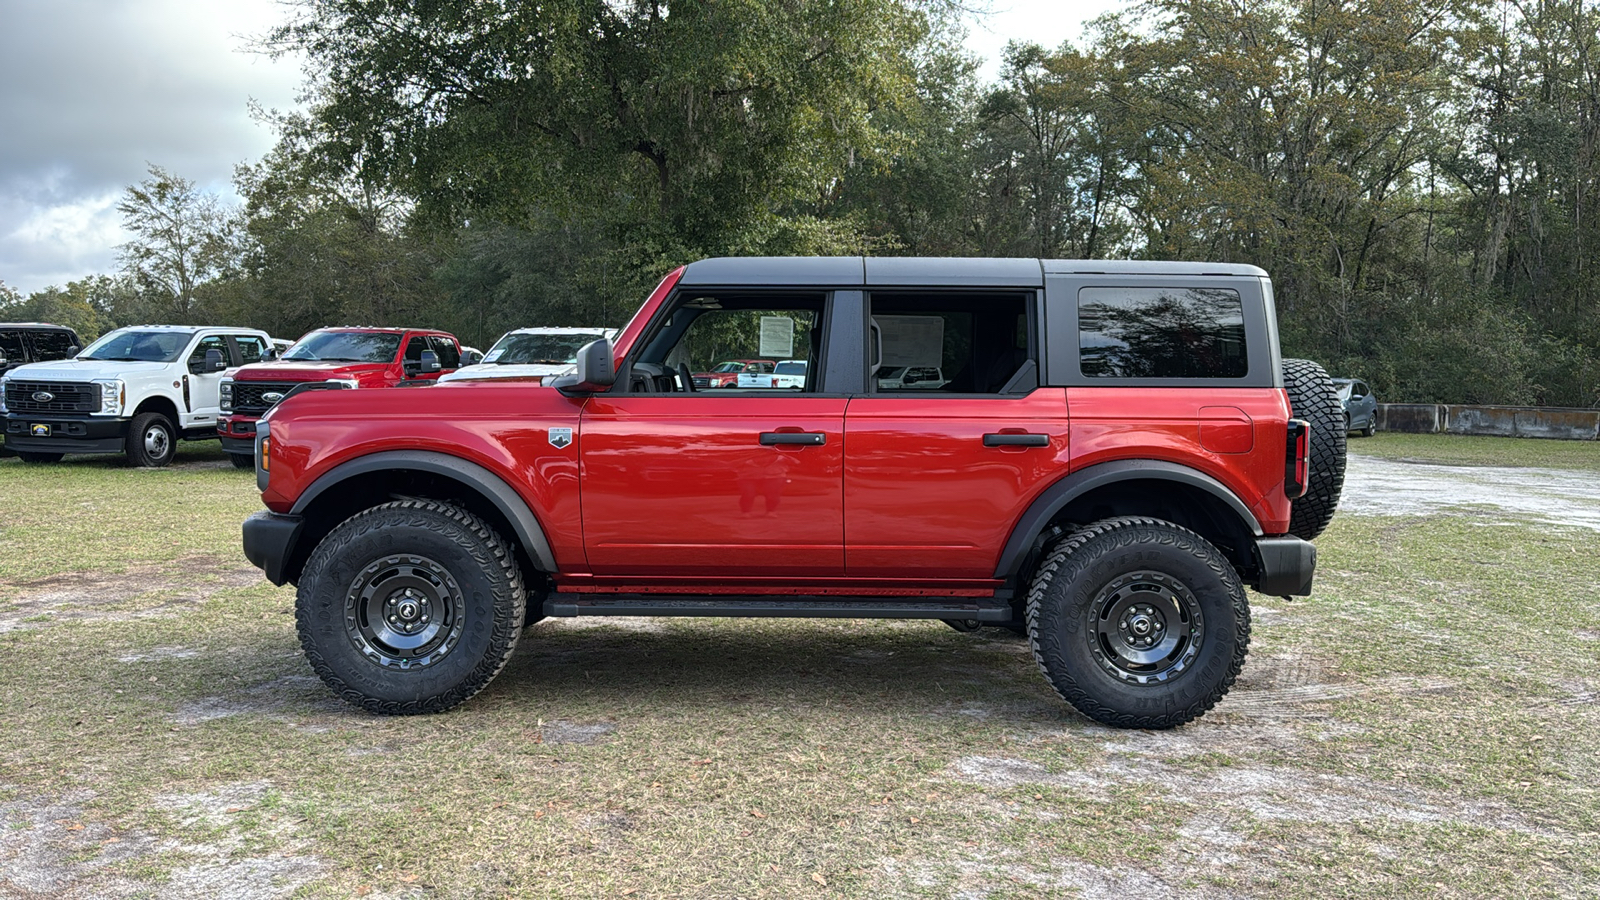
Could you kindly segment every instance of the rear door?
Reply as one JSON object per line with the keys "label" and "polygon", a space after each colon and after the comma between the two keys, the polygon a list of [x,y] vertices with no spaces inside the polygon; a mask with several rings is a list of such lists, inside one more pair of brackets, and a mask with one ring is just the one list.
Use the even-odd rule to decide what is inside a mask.
{"label": "rear door", "polygon": [[186,373],[183,377],[183,395],[187,408],[182,428],[196,428],[214,426],[220,413],[219,389],[223,372],[206,372],[206,355],[208,350],[217,350],[226,365],[234,364],[232,350],[225,335],[215,334],[199,338],[191,347],[185,362]]}
{"label": "rear door", "polygon": [[870,364],[866,395],[851,400],[846,419],[845,503],[846,569],[851,577],[986,580],[993,577],[1001,551],[1014,525],[1038,493],[1067,471],[1068,421],[1064,390],[1038,387],[1038,289],[879,288],[868,292]]}

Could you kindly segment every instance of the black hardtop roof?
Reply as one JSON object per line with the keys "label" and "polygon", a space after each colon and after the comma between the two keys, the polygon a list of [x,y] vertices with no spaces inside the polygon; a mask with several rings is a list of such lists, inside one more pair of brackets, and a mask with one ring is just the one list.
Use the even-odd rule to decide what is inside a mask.
{"label": "black hardtop roof", "polygon": [[60,330],[76,333],[73,327],[48,323],[32,322],[0,322],[0,329]]}
{"label": "black hardtop roof", "polygon": [[1042,287],[1045,276],[1081,274],[1173,276],[1226,276],[1267,277],[1267,273],[1259,267],[1241,264],[1191,261],[1071,260],[1011,258],[913,257],[721,257],[701,260],[687,265],[679,284],[686,286],[739,286],[743,285],[861,287],[900,286]]}

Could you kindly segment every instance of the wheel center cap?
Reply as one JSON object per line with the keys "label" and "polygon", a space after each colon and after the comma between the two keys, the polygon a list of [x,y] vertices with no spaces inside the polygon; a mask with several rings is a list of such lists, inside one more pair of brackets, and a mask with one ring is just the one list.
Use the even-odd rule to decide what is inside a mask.
{"label": "wheel center cap", "polygon": [[1134,616],[1130,623],[1130,628],[1134,634],[1141,636],[1148,635],[1153,630],[1154,626],[1152,619],[1144,615]]}
{"label": "wheel center cap", "polygon": [[406,599],[399,604],[397,608],[397,615],[402,619],[408,621],[414,620],[419,615],[419,606],[414,600]]}

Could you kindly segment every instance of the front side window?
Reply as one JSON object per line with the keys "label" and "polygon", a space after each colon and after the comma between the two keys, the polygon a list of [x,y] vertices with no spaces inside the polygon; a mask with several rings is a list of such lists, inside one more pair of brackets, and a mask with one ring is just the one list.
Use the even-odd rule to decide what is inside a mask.
{"label": "front side window", "polygon": [[1111,378],[1238,378],[1248,374],[1243,307],[1239,292],[1229,289],[1167,288],[1083,288],[1079,294],[1079,350],[1081,371],[1084,376]]}
{"label": "front side window", "polygon": [[79,358],[118,361],[175,362],[187,346],[193,332],[167,331],[153,331],[137,329],[118,329],[107,334],[93,343],[81,354]]}
{"label": "front side window", "polygon": [[[676,307],[647,344],[633,365],[633,389],[649,391],[686,391],[681,383],[687,374],[692,390],[734,395],[745,392],[817,391],[816,361],[820,358],[825,294],[798,292],[765,294],[691,295],[677,298]],[[799,372],[779,375],[773,371],[780,360]]]}
{"label": "front side window", "polygon": [[399,348],[400,335],[392,333],[366,332],[315,332],[304,337],[281,357],[286,360],[385,363],[392,362]]}

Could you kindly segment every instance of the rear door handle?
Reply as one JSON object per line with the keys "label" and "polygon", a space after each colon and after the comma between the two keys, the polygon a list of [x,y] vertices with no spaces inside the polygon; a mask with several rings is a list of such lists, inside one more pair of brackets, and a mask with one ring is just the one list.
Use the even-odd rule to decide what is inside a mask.
{"label": "rear door handle", "polygon": [[762,432],[759,437],[759,441],[762,446],[787,445],[820,446],[826,443],[826,433],[794,432]]}
{"label": "rear door handle", "polygon": [[1049,436],[1044,434],[1020,433],[985,433],[983,437],[983,446],[988,447],[1002,447],[1006,446],[1029,447],[1047,447],[1049,443]]}

